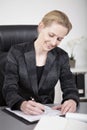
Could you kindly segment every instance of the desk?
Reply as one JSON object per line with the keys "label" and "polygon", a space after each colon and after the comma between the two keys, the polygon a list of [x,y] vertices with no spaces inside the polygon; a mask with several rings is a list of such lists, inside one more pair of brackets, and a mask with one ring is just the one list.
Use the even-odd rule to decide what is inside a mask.
{"label": "desk", "polygon": [[[3,108],[0,108],[0,130],[33,130],[36,124],[27,125],[20,121],[8,114],[2,111]],[[87,115],[87,102],[82,102],[81,101],[80,106],[77,111],[79,114],[79,112],[82,113],[86,113]]]}

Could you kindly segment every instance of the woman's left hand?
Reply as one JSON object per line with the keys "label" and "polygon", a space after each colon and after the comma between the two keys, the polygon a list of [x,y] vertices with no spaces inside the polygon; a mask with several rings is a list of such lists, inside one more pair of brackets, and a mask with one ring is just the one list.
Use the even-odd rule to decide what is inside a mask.
{"label": "woman's left hand", "polygon": [[74,100],[70,99],[64,102],[64,103],[58,106],[54,106],[53,109],[60,110],[61,112],[61,114],[66,114],[68,112],[75,112],[76,110],[76,102]]}

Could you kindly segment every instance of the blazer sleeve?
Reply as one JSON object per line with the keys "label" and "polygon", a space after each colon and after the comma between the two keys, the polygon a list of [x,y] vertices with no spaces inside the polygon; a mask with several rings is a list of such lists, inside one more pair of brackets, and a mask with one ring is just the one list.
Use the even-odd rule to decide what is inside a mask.
{"label": "blazer sleeve", "polygon": [[71,99],[75,100],[78,106],[79,102],[79,97],[78,90],[76,86],[76,83],[75,82],[73,73],[70,71],[69,58],[67,53],[65,56],[64,54],[62,65],[61,65],[60,80],[61,88],[63,92],[63,99],[62,103],[66,100]]}
{"label": "blazer sleeve", "polygon": [[21,102],[25,100],[25,99],[22,98],[18,93],[18,87],[19,89],[18,83],[19,79],[18,70],[17,58],[19,55],[19,54],[18,50],[13,47],[12,47],[9,52],[7,56],[7,61],[5,71],[5,76],[4,83],[2,91],[4,97],[8,106],[12,108],[15,104]]}

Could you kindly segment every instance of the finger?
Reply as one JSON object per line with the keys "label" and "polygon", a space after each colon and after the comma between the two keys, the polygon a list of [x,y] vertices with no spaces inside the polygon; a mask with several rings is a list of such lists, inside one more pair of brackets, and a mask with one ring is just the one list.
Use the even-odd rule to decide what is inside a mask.
{"label": "finger", "polygon": [[30,115],[39,115],[39,113],[38,112],[27,109],[28,110],[24,111],[25,114]]}
{"label": "finger", "polygon": [[44,105],[43,105],[40,103],[38,103],[34,101],[29,101],[29,103],[30,105],[39,109],[42,111],[46,110],[45,109]]}
{"label": "finger", "polygon": [[74,112],[74,111],[71,106],[68,111],[69,112]]}
{"label": "finger", "polygon": [[42,109],[38,108],[39,107],[34,107],[30,106],[31,108],[29,109],[37,114],[42,114],[43,113]]}
{"label": "finger", "polygon": [[29,104],[28,104],[23,111],[25,114],[33,114],[34,115],[35,114],[36,115],[44,113],[39,109],[36,107]]}
{"label": "finger", "polygon": [[61,110],[61,105],[56,106],[52,107],[52,109],[57,110]]}
{"label": "finger", "polygon": [[61,113],[64,114],[67,112],[70,106],[68,105],[71,105],[66,102],[68,101],[64,102],[61,106]]}
{"label": "finger", "polygon": [[30,101],[28,102],[28,106],[27,106],[29,110],[35,112],[37,114],[42,114],[44,110],[44,105],[41,104],[36,102]]}
{"label": "finger", "polygon": [[70,104],[67,104],[67,102],[63,104],[61,109],[61,113],[64,114],[68,113],[66,112],[71,112],[75,111],[74,107]]}
{"label": "finger", "polygon": [[61,110],[61,113],[64,114],[65,114],[69,111],[70,107],[66,106],[67,107],[63,107]]}
{"label": "finger", "polygon": [[75,112],[76,111],[76,107],[72,106],[71,106],[68,111],[69,112]]}

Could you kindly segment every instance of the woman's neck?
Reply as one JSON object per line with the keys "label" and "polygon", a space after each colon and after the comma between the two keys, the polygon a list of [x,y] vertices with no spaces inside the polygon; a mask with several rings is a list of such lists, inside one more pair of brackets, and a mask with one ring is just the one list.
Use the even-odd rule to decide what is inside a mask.
{"label": "woman's neck", "polygon": [[47,52],[43,50],[43,49],[40,44],[40,42],[39,44],[36,40],[34,44],[36,56],[36,65],[39,66],[44,66],[46,62],[47,56]]}
{"label": "woman's neck", "polygon": [[34,42],[34,44],[36,55],[47,55],[48,52],[43,50],[41,43],[37,40]]}

